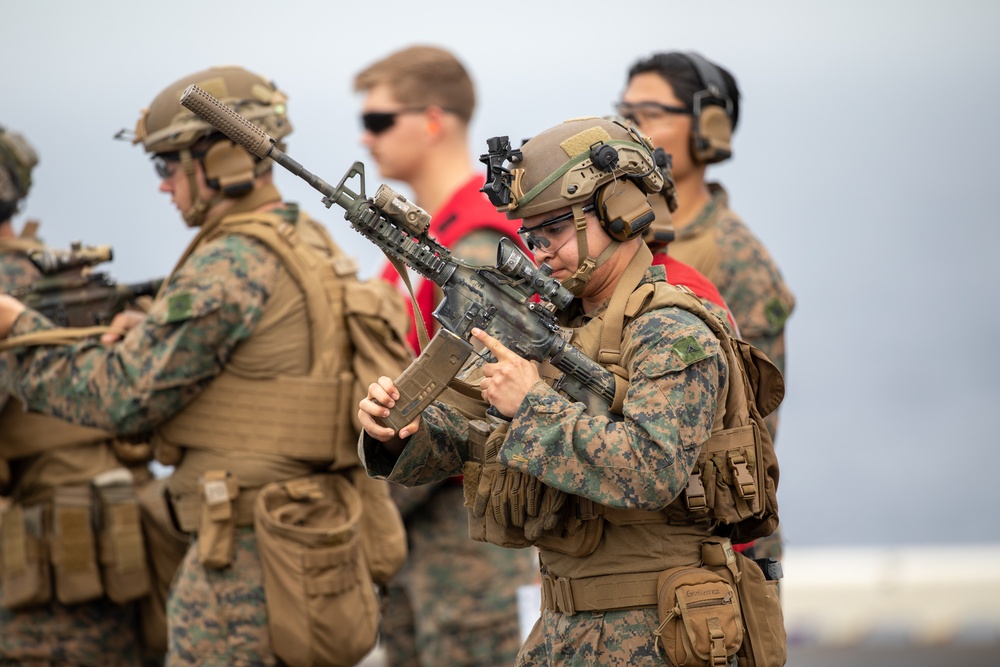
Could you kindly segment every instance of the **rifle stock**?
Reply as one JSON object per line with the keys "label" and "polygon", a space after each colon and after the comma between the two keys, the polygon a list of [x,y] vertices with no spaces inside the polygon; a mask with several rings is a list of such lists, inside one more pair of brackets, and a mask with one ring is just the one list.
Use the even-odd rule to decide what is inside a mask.
{"label": "rifle stock", "polygon": [[[566,307],[573,298],[544,264],[539,268],[509,241],[500,242],[496,267],[474,266],[451,256],[451,252],[427,234],[431,216],[383,184],[372,199],[366,198],[364,164],[355,162],[335,188],[281,151],[267,134],[194,84],[181,94],[180,103],[261,159],[269,158],[322,193],[324,206],[339,205],[353,228],[380,248],[389,259],[404,263],[440,287],[444,296],[433,314],[441,326],[431,343],[395,382],[401,396],[383,423],[398,431],[430,404],[446,387],[472,353],[471,329],[479,327],[521,356],[536,361],[547,361],[566,374],[559,387],[575,400],[586,404],[591,415],[606,413],[615,396],[614,375],[567,342],[569,337],[556,323],[552,311],[533,299],[537,295],[557,308]],[[357,176],[361,183],[358,194],[346,184]]]}

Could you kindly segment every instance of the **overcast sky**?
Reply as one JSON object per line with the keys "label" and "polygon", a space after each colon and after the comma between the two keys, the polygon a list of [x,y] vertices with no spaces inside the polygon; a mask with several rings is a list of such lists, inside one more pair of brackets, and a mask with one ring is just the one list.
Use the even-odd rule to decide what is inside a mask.
{"label": "overcast sky", "polygon": [[[59,248],[73,240],[114,245],[116,260],[105,268],[123,281],[166,275],[193,234],[176,215],[141,149],[111,138],[121,128],[133,129],[140,110],[169,82],[212,65],[240,64],[272,79],[287,93],[294,132],[288,139],[288,154],[328,181],[336,183],[354,160],[369,158],[359,144],[358,97],[350,90],[353,73],[393,50],[419,42],[449,47],[467,64],[477,83],[480,105],[471,130],[477,156],[490,136],[526,137],[569,117],[607,113],[623,89],[626,69],[638,57],[665,50],[695,50],[732,70],[744,95],[732,162],[709,171],[727,186],[733,206],[773,252],[799,302],[787,329],[789,366],[778,448],[782,469],[779,497],[786,540],[791,545],[1000,541],[1000,496],[993,491],[1000,466],[1000,431],[991,416],[1000,412],[997,250],[1000,240],[994,213],[1000,133],[997,128],[1000,4],[989,2],[591,2],[339,2],[174,0],[170,3],[10,1],[4,6],[4,64],[0,70],[0,124],[24,133],[41,154],[36,183],[21,217],[41,218],[43,238]],[[279,188],[322,220],[370,274],[380,256],[333,211],[324,211],[318,194],[289,174],[279,173]],[[380,181],[371,164],[368,192]]]}

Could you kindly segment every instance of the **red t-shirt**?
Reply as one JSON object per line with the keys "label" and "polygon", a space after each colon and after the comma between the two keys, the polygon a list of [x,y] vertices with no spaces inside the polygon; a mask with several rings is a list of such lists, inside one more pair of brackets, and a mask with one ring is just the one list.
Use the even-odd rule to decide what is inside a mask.
{"label": "red t-shirt", "polygon": [[707,300],[721,307],[726,311],[733,332],[738,331],[733,317],[723,297],[714,284],[704,275],[695,268],[664,253],[656,253],[653,259],[653,264],[664,266],[668,282],[673,285],[681,285],[689,288],[698,298]]}

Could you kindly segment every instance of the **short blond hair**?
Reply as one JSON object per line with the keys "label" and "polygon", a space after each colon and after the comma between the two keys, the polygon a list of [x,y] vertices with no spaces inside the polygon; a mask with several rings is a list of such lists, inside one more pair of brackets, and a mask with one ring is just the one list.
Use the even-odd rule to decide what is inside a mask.
{"label": "short blond hair", "polygon": [[355,76],[354,89],[359,92],[367,91],[381,84],[387,84],[396,100],[407,106],[438,106],[457,115],[467,124],[471,119],[476,103],[474,85],[465,67],[453,54],[441,48],[430,46],[412,46],[396,52],[370,65]]}

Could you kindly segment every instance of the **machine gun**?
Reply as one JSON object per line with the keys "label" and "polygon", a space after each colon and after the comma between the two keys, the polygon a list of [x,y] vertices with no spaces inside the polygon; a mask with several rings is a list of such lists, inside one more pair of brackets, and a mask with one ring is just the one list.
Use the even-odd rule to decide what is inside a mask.
{"label": "machine gun", "polygon": [[[452,256],[450,251],[427,234],[431,216],[383,183],[371,199],[366,197],[364,164],[356,161],[335,188],[283,153],[266,133],[195,85],[189,86],[181,96],[180,103],[260,159],[270,158],[324,195],[322,201],[327,208],[336,204],[345,210],[345,217],[353,228],[380,248],[400,269],[404,263],[440,287],[444,296],[433,314],[441,327],[420,355],[394,382],[401,396],[383,423],[397,431],[409,423],[444,390],[475,350],[469,341],[473,326],[482,329],[524,358],[551,363],[565,374],[556,388],[588,406],[590,414],[604,414],[615,398],[615,376],[568,342],[569,335],[556,324],[553,312],[535,299],[536,295],[557,308],[565,308],[574,298],[551,274],[551,268],[544,264],[539,268],[509,240],[502,241],[498,247],[496,267],[474,266]],[[361,180],[357,194],[346,184],[356,176]]]}
{"label": "machine gun", "polygon": [[92,266],[112,260],[113,254],[110,246],[84,246],[74,242],[69,250],[39,249],[28,251],[28,257],[42,273],[42,277],[31,285],[14,291],[10,294],[62,327],[83,327],[109,324],[113,317],[140,296],[155,296],[164,279],[158,279],[132,284],[118,284],[105,273],[91,271]]}

